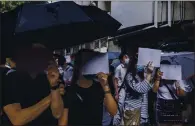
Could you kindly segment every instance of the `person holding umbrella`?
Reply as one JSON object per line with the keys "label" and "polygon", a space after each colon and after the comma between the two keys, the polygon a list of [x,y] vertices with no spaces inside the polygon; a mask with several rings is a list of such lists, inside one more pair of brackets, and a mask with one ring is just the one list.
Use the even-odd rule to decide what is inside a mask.
{"label": "person holding umbrella", "polygon": [[3,98],[3,110],[5,114],[3,115],[2,124],[5,125],[56,125],[59,117],[61,116],[63,108],[63,103],[60,92],[58,80],[59,78],[59,72],[56,64],[55,63],[49,50],[43,46],[36,43],[33,47],[28,47],[19,51],[16,55],[17,70],[11,73],[6,76],[5,83]]}

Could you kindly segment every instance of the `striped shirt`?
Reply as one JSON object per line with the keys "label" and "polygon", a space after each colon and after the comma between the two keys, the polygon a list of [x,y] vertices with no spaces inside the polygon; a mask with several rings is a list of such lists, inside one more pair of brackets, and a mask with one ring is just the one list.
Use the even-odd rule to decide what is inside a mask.
{"label": "striped shirt", "polygon": [[[137,83],[133,78],[131,73],[128,73],[125,79],[126,79],[125,83],[130,87],[126,92],[126,95],[124,103],[124,109],[127,110],[133,110],[139,108],[141,108],[143,99],[143,94],[147,93],[152,87],[148,82],[149,81],[145,80],[141,81],[141,80],[138,76],[137,74],[135,78],[139,81]],[[127,90],[127,87],[126,88]]]}
{"label": "striped shirt", "polygon": [[147,119],[149,117],[148,112],[148,93],[146,93],[142,95],[143,98],[141,108],[141,118],[146,118]]}

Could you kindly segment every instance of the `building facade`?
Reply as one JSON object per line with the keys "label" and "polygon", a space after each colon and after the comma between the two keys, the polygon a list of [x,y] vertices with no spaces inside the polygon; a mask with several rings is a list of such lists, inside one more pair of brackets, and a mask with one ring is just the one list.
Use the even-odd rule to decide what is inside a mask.
{"label": "building facade", "polygon": [[[153,28],[151,27],[159,28],[167,26],[171,26],[170,27],[174,24],[181,22],[185,20],[194,20],[195,18],[195,13],[193,3],[188,1],[173,1],[175,2],[167,1],[147,1],[143,2],[139,1],[138,2],[130,1],[122,1],[124,2],[118,1],[76,1],[77,4],[82,5],[87,5],[96,6],[101,9],[108,12],[108,14],[109,14],[121,23],[122,25],[120,29],[124,29],[130,27],[146,24],[152,24],[147,28]],[[99,40],[96,40],[93,42],[82,45],[78,45],[69,49],[66,50],[67,53],[73,53],[77,51],[78,49],[83,48],[88,48],[103,52],[108,51],[116,52],[120,52],[120,48],[115,45],[114,45],[113,41],[109,41],[113,39],[103,38]],[[107,42],[104,41],[107,40]],[[103,44],[106,43],[108,44]]]}

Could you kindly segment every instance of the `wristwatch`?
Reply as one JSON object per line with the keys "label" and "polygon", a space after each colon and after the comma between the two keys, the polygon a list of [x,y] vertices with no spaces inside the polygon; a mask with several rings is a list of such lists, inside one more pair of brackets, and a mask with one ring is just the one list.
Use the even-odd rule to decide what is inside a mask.
{"label": "wristwatch", "polygon": [[59,84],[58,84],[54,86],[51,86],[50,88],[51,90],[55,90],[59,88]]}

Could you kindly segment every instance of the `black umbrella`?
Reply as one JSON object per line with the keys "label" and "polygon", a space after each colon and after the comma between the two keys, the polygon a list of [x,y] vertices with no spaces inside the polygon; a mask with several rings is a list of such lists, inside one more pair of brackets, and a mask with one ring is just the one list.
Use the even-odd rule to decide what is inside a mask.
{"label": "black umbrella", "polygon": [[95,6],[80,6],[83,11],[93,20],[93,23],[94,21],[96,25],[100,25],[98,26],[104,28],[101,30],[106,30],[108,33],[109,35],[109,33],[114,31],[115,33],[116,29],[118,30],[121,25],[118,21],[111,16],[109,15],[107,11],[104,11],[99,8]]}
{"label": "black umbrella", "polygon": [[[115,33],[121,25],[121,24],[103,11],[95,7],[91,7],[94,11],[95,9],[97,13],[89,13],[89,8],[80,6],[73,2],[67,2],[69,1],[64,2],[60,1],[62,2],[57,2],[49,4],[36,4],[38,5],[31,4],[27,4],[23,5],[19,14],[17,24],[15,30],[15,34],[16,40],[18,40],[17,44],[23,44],[35,42],[38,42],[47,46],[53,49],[58,49],[93,41],[94,40],[102,37],[109,36]],[[94,16],[96,14],[99,16]]]}

